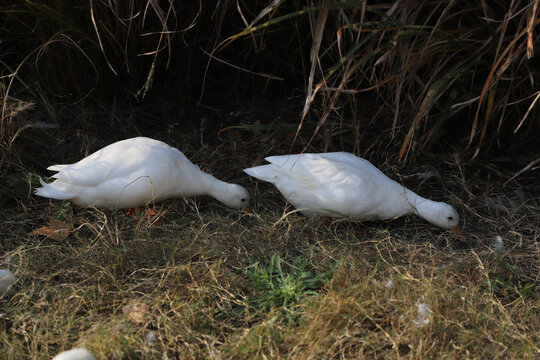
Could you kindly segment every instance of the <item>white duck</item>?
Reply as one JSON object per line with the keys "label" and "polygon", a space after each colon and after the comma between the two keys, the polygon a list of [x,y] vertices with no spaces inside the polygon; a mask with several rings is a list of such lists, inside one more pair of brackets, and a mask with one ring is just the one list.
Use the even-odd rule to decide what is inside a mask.
{"label": "white duck", "polygon": [[455,209],[446,203],[431,201],[420,196],[388,177],[368,161],[349,153],[337,152],[331,153],[272,156],[265,158],[270,164],[243,169],[248,175],[274,184],[289,202],[307,216],[349,217],[362,221],[391,219],[407,214],[416,214],[433,224],[445,229],[455,228],[459,222],[459,217]]}
{"label": "white duck", "polygon": [[15,276],[9,270],[5,269],[0,269],[0,298],[4,296],[4,295],[9,297],[9,296],[13,295],[14,292],[12,286],[16,281],[17,280]]}
{"label": "white duck", "polygon": [[62,352],[55,356],[52,360],[95,360],[95,357],[87,350],[83,348],[76,348],[71,350]]}
{"label": "white duck", "polygon": [[249,193],[240,185],[226,183],[201,170],[184,156],[179,150],[160,141],[144,137],[137,137],[120,141],[107,146],[74,164],[49,166],[48,170],[59,171],[51,177],[57,179],[49,184],[40,179],[42,186],[35,191],[36,195],[62,200],[68,200],[85,207],[112,208],[131,208],[170,198],[186,196],[208,195],[213,197],[230,207],[239,209],[249,205]]}

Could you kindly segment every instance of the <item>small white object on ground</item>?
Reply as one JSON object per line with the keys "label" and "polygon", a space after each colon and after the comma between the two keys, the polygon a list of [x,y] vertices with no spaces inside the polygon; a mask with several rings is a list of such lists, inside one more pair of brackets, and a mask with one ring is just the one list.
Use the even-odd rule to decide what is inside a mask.
{"label": "small white object on ground", "polygon": [[417,306],[417,317],[413,322],[416,326],[421,327],[423,327],[429,324],[431,320],[432,316],[432,312],[430,307],[429,304],[425,303],[419,303]]}
{"label": "small white object on ground", "polygon": [[385,281],[381,281],[374,279],[372,279],[372,284],[377,287],[380,288],[390,289],[394,288],[394,283],[392,278],[389,278]]}
{"label": "small white object on ground", "polygon": [[146,339],[147,344],[152,345],[156,343],[158,339],[157,340],[157,336],[154,331],[148,331],[145,336],[145,341]]}
{"label": "small white object on ground", "polygon": [[391,289],[389,288],[394,288],[394,283],[392,278],[388,278],[390,279],[387,279],[384,285],[385,287],[386,288]]}
{"label": "small white object on ground", "polygon": [[62,352],[54,357],[52,360],[95,360],[94,356],[87,350],[83,348],[76,348],[71,350]]}
{"label": "small white object on ground", "polygon": [[499,251],[503,249],[504,248],[504,244],[501,236],[497,235],[491,244],[491,249],[494,251]]}
{"label": "small white object on ground", "polygon": [[12,295],[14,291],[13,291],[12,287],[13,283],[15,283],[17,279],[16,278],[11,271],[10,271],[6,269],[0,269],[0,297],[4,296],[4,295],[8,296]]}

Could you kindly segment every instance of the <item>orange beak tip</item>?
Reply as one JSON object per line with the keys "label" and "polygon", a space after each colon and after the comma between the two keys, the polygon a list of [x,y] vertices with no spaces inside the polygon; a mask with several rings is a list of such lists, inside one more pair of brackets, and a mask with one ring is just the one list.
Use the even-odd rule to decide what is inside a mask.
{"label": "orange beak tip", "polygon": [[465,236],[464,231],[459,227],[461,226],[457,225],[449,230],[457,237],[462,240],[463,240]]}

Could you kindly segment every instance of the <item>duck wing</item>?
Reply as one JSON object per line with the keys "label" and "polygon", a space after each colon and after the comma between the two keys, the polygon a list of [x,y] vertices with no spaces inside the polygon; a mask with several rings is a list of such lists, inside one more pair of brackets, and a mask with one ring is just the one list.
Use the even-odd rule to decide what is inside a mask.
{"label": "duck wing", "polygon": [[78,163],[65,165],[54,165],[47,168],[49,170],[58,172],[51,177],[61,182],[68,183],[73,185],[89,187],[98,185],[109,179],[109,173],[114,167],[113,165],[107,162],[95,162],[90,164],[82,165]]}
{"label": "duck wing", "polygon": [[327,191],[333,189],[343,188],[351,195],[361,191],[370,191],[375,190],[381,183],[383,184],[390,179],[368,161],[352,154],[341,152],[330,153],[272,156],[265,159],[272,164],[275,170],[291,180],[293,179],[307,189],[314,191]]}
{"label": "duck wing", "polygon": [[313,210],[303,212],[307,214],[320,214],[330,216],[341,216],[354,217],[363,220],[379,218],[379,210],[387,195],[385,189],[392,181],[366,160],[347,153],[324,153],[322,154],[312,154],[273,156],[266,159],[274,166],[274,171],[279,173],[279,179],[274,183],[283,194],[295,207]]}
{"label": "duck wing", "polygon": [[74,164],[54,165],[48,167],[48,170],[59,172],[51,177],[60,181],[78,186],[97,186],[110,180],[124,178],[134,172],[143,169],[155,167],[156,162],[163,162],[163,156],[159,156],[158,150],[163,150],[156,147],[157,141],[145,138],[133,138],[114,143],[103,148],[86,157]]}

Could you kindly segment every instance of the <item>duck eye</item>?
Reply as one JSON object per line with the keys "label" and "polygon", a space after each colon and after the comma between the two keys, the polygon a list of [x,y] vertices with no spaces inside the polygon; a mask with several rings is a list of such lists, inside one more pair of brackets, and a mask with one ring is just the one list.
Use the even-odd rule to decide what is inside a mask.
{"label": "duck eye", "polygon": [[245,199],[243,198],[242,197],[241,202],[245,202]]}
{"label": "duck eye", "polygon": [[447,219],[451,221],[453,220],[453,216],[448,216]]}

